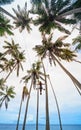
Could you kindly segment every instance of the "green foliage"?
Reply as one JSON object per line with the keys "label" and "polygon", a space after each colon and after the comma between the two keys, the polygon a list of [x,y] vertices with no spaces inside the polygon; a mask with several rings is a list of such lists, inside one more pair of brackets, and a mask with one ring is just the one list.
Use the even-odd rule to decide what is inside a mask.
{"label": "green foliage", "polygon": [[48,61],[53,60],[53,56],[54,54],[57,58],[58,56],[58,59],[62,60],[60,59],[68,61],[72,61],[74,57],[76,57],[75,53],[73,52],[75,51],[71,51],[69,48],[70,44],[64,43],[63,40],[68,37],[66,36],[64,36],[57,39],[54,43],[50,40],[52,40],[52,35],[50,35],[47,39],[46,36],[45,35],[43,36],[42,45],[36,45],[34,49],[37,53],[40,57],[41,55],[41,58],[45,58],[47,55],[49,59],[50,60]]}
{"label": "green foliage", "polygon": [[5,104],[6,110],[8,108],[8,104],[10,100],[10,99],[15,97],[14,87],[10,86],[12,87],[5,86],[4,90],[0,89],[0,109],[2,106],[4,102]]}
{"label": "green foliage", "polygon": [[7,32],[8,35],[13,35],[13,32],[10,30],[12,30],[12,26],[9,24],[10,22],[8,19],[1,14],[0,15],[0,36],[4,36]]}
{"label": "green foliage", "polygon": [[4,50],[4,51],[5,52],[1,53],[1,57],[0,58],[1,62],[0,67],[1,65],[0,69],[2,69],[2,71],[5,71],[10,72],[8,71],[12,72],[15,68],[17,71],[17,76],[19,76],[19,73],[20,67],[23,71],[23,65],[22,64],[25,60],[24,51],[19,50],[21,49],[19,45],[20,44],[15,44],[14,40],[12,38],[12,42],[11,43],[6,41],[5,42],[6,45],[3,46]]}
{"label": "green foliage", "polygon": [[[77,0],[74,4],[74,8],[80,8],[81,6],[81,0]],[[79,20],[81,20],[81,13],[75,13],[74,16]]]}

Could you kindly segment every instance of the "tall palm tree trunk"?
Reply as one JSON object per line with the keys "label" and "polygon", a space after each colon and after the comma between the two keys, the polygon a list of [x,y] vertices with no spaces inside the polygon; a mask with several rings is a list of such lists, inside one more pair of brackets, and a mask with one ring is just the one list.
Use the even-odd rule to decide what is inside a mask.
{"label": "tall palm tree trunk", "polygon": [[36,121],[36,130],[38,130],[38,124],[39,112],[39,90],[37,90],[37,108]]}
{"label": "tall palm tree trunk", "polygon": [[62,130],[62,125],[61,118],[60,111],[57,99],[53,86],[51,82],[50,77],[49,78],[48,76],[49,80],[52,90],[55,100],[57,108],[58,116],[59,118],[60,130]]}
{"label": "tall palm tree trunk", "polygon": [[20,108],[19,111],[17,123],[16,128],[16,130],[18,130],[20,117],[21,112],[22,104],[23,99],[21,98]]}
{"label": "tall palm tree trunk", "polygon": [[46,94],[46,130],[50,130],[50,126],[49,117],[49,111],[48,98],[48,94],[47,81],[45,68],[42,60],[43,71],[44,69],[45,80],[45,84],[46,88],[45,86],[46,92],[45,90]]}
{"label": "tall palm tree trunk", "polygon": [[7,11],[1,7],[0,8],[0,12],[2,12],[14,19],[16,19],[16,17],[15,17]]}
{"label": "tall palm tree trunk", "polygon": [[81,91],[81,84],[69,71],[58,61],[56,57],[52,54],[53,59],[55,60],[64,71],[71,79],[77,86]]}
{"label": "tall palm tree trunk", "polygon": [[22,130],[25,130],[26,122],[28,112],[28,108],[30,96],[32,88],[32,86],[33,82],[31,80],[31,83],[29,93],[26,104],[25,114],[23,123]]}
{"label": "tall palm tree trunk", "polygon": [[80,29],[79,33],[81,36],[81,20],[80,23]]}

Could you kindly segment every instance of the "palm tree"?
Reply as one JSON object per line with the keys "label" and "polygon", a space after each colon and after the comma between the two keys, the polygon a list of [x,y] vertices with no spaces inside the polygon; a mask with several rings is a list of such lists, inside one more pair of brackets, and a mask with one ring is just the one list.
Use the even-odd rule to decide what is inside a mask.
{"label": "palm tree", "polygon": [[49,36],[48,39],[44,36],[46,35],[43,35],[43,38],[42,43],[44,44],[40,45],[36,45],[34,49],[37,53],[40,57],[41,56],[42,59],[46,57],[47,55],[49,59],[50,62],[50,60],[53,61],[54,65],[56,64],[56,61],[59,65],[64,71],[71,79],[73,82],[76,88],[77,85],[77,88],[81,90],[81,84],[68,70],[63,66],[59,60],[65,60],[69,62],[69,61],[73,61],[74,57],[76,57],[75,53],[69,49],[69,44],[65,43],[67,44],[64,44],[63,41],[66,37],[66,36],[58,38],[54,43],[50,40],[52,40],[52,35]]}
{"label": "palm tree", "polygon": [[[27,119],[27,113],[28,113],[28,105],[29,105],[30,94],[31,94],[32,86],[34,89],[36,89],[37,82],[39,81],[40,79],[44,81],[44,74],[40,70],[41,69],[41,62],[38,61],[38,62],[32,64],[32,68],[31,69],[27,71],[27,75],[22,78],[23,81],[26,83],[28,83],[29,80],[31,80],[31,85],[30,84],[29,95],[28,95],[27,103],[26,103],[25,117],[24,117],[23,127],[22,130],[25,130],[26,120]],[[37,103],[37,119],[36,119],[36,128],[38,128],[38,103]],[[38,97],[38,95],[37,96]],[[39,102],[37,101],[37,102]]]}
{"label": "palm tree", "polygon": [[11,69],[16,69],[17,71],[17,76],[19,76],[19,72],[20,68],[23,70],[22,62],[26,61],[25,60],[24,51],[20,51],[19,48],[20,50],[19,44],[15,44],[14,40],[12,38],[12,42],[10,43],[6,41],[5,40],[6,45],[2,47],[5,47],[3,48],[7,50],[4,52],[4,55],[11,55],[11,61],[14,62],[12,67],[14,67]]}
{"label": "palm tree", "polygon": [[15,23],[17,29],[18,27],[20,30],[21,33],[26,27],[26,29],[29,33],[31,29],[30,24],[31,24],[31,20],[32,20],[29,16],[29,11],[27,11],[27,3],[25,3],[25,6],[22,10],[19,5],[17,6],[18,10],[18,11],[14,9],[13,10],[16,15],[16,18],[14,23]]}
{"label": "palm tree", "polygon": [[22,106],[22,102],[25,100],[23,99],[27,97],[28,94],[29,96],[29,94],[28,90],[26,86],[23,87],[23,88],[21,100],[19,109],[18,120],[17,121],[16,130],[18,130],[20,117],[21,113]]}
{"label": "palm tree", "polygon": [[0,107],[2,107],[2,105],[5,101],[5,106],[7,110],[8,107],[8,103],[12,97],[13,99],[15,95],[14,88],[15,87],[10,86],[12,87],[5,86],[5,89],[4,90],[0,90],[0,98],[1,96],[0,101]]}
{"label": "palm tree", "polygon": [[70,34],[70,32],[61,25],[64,24],[66,25],[69,24],[74,24],[76,23],[76,19],[72,18],[66,18],[66,16],[71,15],[75,13],[77,13],[81,11],[81,8],[75,8],[74,10],[74,3],[71,2],[71,0],[64,0],[66,1],[60,0],[55,0],[47,1],[49,0],[41,1],[38,2],[38,0],[32,0],[33,6],[32,10],[30,11],[34,14],[37,14],[37,16],[38,14],[37,19],[34,20],[34,24],[36,25],[40,25],[39,29],[42,33],[43,32],[50,34],[51,30],[53,29],[57,29],[64,32],[68,34]]}
{"label": "palm tree", "polygon": [[0,13],[0,36],[2,36],[6,35],[6,33],[9,35],[13,35],[12,31],[10,30],[12,30],[12,26],[10,24],[10,20],[9,20]]}

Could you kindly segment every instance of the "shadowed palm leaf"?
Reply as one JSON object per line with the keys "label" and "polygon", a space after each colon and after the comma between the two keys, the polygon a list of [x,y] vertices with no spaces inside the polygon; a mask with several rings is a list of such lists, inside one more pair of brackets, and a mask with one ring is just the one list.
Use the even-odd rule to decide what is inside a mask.
{"label": "shadowed palm leaf", "polygon": [[13,0],[0,0],[0,5],[9,4],[11,4],[11,2],[15,1]]}
{"label": "shadowed palm leaf", "polygon": [[22,79],[22,81],[23,79],[26,84],[31,78],[33,83],[33,88],[36,88],[36,84],[39,79],[44,80],[43,76],[45,75],[40,71],[41,66],[41,62],[38,61],[38,62],[32,64],[32,69],[27,71],[28,75],[24,76]]}
{"label": "shadowed palm leaf", "polygon": [[1,14],[0,15],[0,36],[2,36],[6,35],[6,33],[9,35],[13,35],[12,30],[11,32],[12,27],[9,23],[10,21],[5,17]]}
{"label": "shadowed palm leaf", "polygon": [[[76,18],[77,22],[75,27],[74,26],[73,31],[75,28],[78,29],[79,31],[80,36],[81,34],[81,11],[78,13],[74,13],[74,18]],[[74,8],[80,8],[81,6],[81,0],[77,0],[74,4]],[[76,28],[76,26],[78,26],[79,24],[79,28]]]}

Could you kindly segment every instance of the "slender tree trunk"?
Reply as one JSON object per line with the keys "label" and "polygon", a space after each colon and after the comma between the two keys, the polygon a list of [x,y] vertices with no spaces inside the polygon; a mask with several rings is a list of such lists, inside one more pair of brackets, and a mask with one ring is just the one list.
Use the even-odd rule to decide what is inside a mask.
{"label": "slender tree trunk", "polygon": [[53,86],[51,82],[50,77],[48,77],[49,79],[50,84],[52,89],[55,100],[57,108],[58,116],[59,118],[60,130],[62,130],[62,125],[61,118],[60,111],[57,99]]}
{"label": "slender tree trunk", "polygon": [[28,112],[28,108],[30,96],[32,88],[32,84],[33,82],[31,80],[31,84],[28,97],[27,99],[25,112],[24,121],[23,123],[22,130],[25,130],[26,122]]}
{"label": "slender tree trunk", "polygon": [[39,112],[39,90],[37,90],[37,108],[36,121],[36,130],[38,130],[38,124]]}
{"label": "slender tree trunk", "polygon": [[48,98],[48,91],[47,84],[46,73],[45,68],[43,62],[42,63],[44,72],[45,78],[45,84],[46,88],[45,86],[46,90],[45,93],[46,91],[46,130],[50,130],[50,126],[49,117],[49,111]]}
{"label": "slender tree trunk", "polygon": [[52,54],[53,59],[55,60],[64,71],[71,79],[77,86],[81,91],[81,84],[69,71],[58,61],[56,57]]}
{"label": "slender tree trunk", "polygon": [[20,117],[22,105],[22,101],[23,101],[21,97],[21,101],[19,111],[17,123],[16,128],[16,130],[18,130]]}
{"label": "slender tree trunk", "polygon": [[5,81],[6,81],[14,69],[16,65],[16,63],[9,73],[4,80]]}

